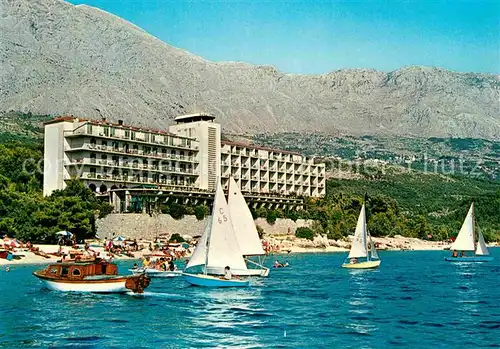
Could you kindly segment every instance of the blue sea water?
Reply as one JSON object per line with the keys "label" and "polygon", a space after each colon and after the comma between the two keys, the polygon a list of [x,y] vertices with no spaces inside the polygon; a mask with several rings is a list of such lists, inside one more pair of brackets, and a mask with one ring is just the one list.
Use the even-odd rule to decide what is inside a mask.
{"label": "blue sea water", "polygon": [[[497,258],[491,263],[457,264],[445,262],[446,251],[406,252],[381,252],[382,264],[379,270],[353,271],[339,268],[346,254],[305,254],[274,257],[290,263],[291,267],[271,270],[270,278],[257,280],[250,289],[207,289],[189,286],[181,278],[167,279],[154,279],[144,296],[83,294],[69,294],[45,290],[37,279],[30,274],[40,266],[13,266],[10,272],[0,271],[0,348],[181,348],[204,347],[263,348],[500,348],[500,248],[489,250]],[[119,262],[120,271],[125,274],[132,262]]]}

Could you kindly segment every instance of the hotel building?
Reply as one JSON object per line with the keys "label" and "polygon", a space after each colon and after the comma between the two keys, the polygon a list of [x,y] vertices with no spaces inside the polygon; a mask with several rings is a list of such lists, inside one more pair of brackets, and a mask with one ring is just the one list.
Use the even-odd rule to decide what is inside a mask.
{"label": "hotel building", "polygon": [[221,141],[221,128],[213,115],[199,113],[175,117],[176,124],[170,126],[168,131],[148,129],[124,125],[122,121],[112,123],[105,120],[86,120],[71,116],[56,118],[45,123],[44,152],[44,195],[49,195],[55,190],[63,189],[70,178],[82,179],[87,186],[100,195],[107,195],[117,211],[127,211],[137,200],[138,193],[154,193],[155,198],[174,196],[181,198],[194,197],[205,200],[211,197],[217,178],[221,176],[223,185],[227,186],[229,175],[233,175],[246,196],[257,197],[279,198],[282,203],[283,197],[312,196],[317,197],[325,195],[325,164],[315,164],[312,158],[306,158],[296,153],[247,145],[235,142]]}

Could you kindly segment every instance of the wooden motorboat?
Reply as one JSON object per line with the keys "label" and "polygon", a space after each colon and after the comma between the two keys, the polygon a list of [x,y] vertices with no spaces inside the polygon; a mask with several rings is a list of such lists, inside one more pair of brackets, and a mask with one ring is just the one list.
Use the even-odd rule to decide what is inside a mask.
{"label": "wooden motorboat", "polygon": [[149,286],[150,280],[145,274],[123,276],[119,276],[116,264],[107,262],[101,259],[96,259],[91,261],[80,261],[62,262],[51,264],[45,269],[33,272],[34,276],[42,280],[49,289],[58,291],[73,292],[115,293],[122,293],[131,291],[135,293],[143,293],[144,289]]}

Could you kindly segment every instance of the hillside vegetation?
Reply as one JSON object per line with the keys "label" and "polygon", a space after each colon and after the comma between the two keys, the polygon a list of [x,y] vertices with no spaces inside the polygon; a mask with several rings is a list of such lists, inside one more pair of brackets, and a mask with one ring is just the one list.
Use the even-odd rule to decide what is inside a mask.
{"label": "hillside vegetation", "polygon": [[[355,180],[328,179],[327,184],[327,196],[321,199],[306,198],[304,211],[289,211],[257,209],[253,212],[254,216],[265,217],[271,224],[279,217],[316,219],[312,234],[326,234],[331,238],[343,238],[353,232],[362,202],[366,200],[369,228],[372,235],[377,236],[397,234],[428,239],[446,239],[456,234],[471,202],[475,201],[477,221],[487,240],[498,240],[500,236],[500,183],[457,176],[453,177],[415,172],[405,173],[392,169],[374,180],[371,175]],[[40,139],[31,137],[28,141],[12,140],[20,135],[7,132],[0,140],[0,232],[35,242],[55,242],[55,232],[63,229],[72,230],[84,237],[93,235],[95,214],[101,217],[111,212],[111,207],[97,199],[93,193],[79,182],[74,181],[64,190],[47,197],[42,197],[42,176],[41,172],[42,144]],[[208,213],[208,207],[186,208],[176,206],[165,208],[168,212],[180,220],[185,213],[203,217]]]}

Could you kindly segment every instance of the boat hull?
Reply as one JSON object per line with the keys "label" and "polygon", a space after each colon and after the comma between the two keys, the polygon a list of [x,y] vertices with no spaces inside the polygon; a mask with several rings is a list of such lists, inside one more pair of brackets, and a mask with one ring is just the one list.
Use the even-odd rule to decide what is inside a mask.
{"label": "boat hull", "polygon": [[145,273],[148,277],[153,278],[160,278],[175,277],[180,276],[182,275],[182,271],[165,271],[154,269],[146,268],[148,269],[129,269],[130,273],[131,271],[133,275],[139,275]]}
{"label": "boat hull", "polygon": [[446,256],[445,261],[454,262],[486,262],[493,261],[494,259],[494,257],[488,256],[476,256],[472,257],[447,257]]}
{"label": "boat hull", "polygon": [[250,285],[249,281],[243,280],[228,280],[208,275],[200,274],[195,274],[183,273],[184,280],[192,285],[206,287],[247,287]]}
{"label": "boat hull", "polygon": [[132,291],[126,287],[126,278],[121,278],[116,280],[103,282],[64,282],[51,280],[41,279],[47,288],[54,291],[69,292],[79,292],[102,293],[123,293]]}
{"label": "boat hull", "polygon": [[[254,276],[267,277],[269,274],[269,270],[268,268],[256,269],[232,269],[231,267],[231,271],[233,275],[238,276]],[[225,274],[225,271],[223,267],[208,267],[207,270],[207,274],[212,275],[216,275],[221,276]]]}
{"label": "boat hull", "polygon": [[377,260],[373,261],[368,261],[356,263],[345,263],[341,266],[344,268],[353,269],[372,269],[377,268],[380,266],[381,262],[380,260]]}

